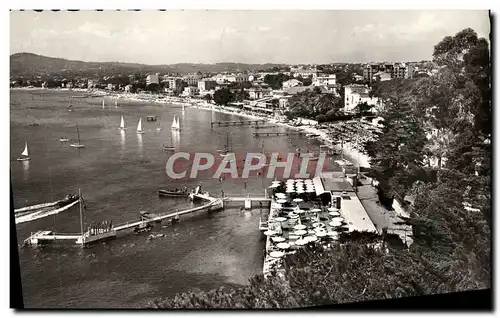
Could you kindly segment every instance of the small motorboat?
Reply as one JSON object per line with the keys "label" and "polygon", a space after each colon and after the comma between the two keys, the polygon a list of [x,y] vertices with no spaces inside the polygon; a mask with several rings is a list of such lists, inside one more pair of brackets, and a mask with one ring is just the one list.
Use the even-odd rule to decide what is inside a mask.
{"label": "small motorboat", "polygon": [[71,141],[69,140],[71,139],[62,137],[58,140],[61,142],[66,142]]}
{"label": "small motorboat", "polygon": [[148,239],[153,239],[162,237],[166,236],[162,233],[159,233],[155,234],[150,234],[148,237]]}
{"label": "small motorboat", "polygon": [[168,146],[162,145],[162,149],[165,151],[172,151],[176,149],[174,146]]}
{"label": "small motorboat", "polygon": [[186,188],[183,189],[167,190],[160,189],[158,192],[159,196],[174,197],[187,197],[189,194]]}

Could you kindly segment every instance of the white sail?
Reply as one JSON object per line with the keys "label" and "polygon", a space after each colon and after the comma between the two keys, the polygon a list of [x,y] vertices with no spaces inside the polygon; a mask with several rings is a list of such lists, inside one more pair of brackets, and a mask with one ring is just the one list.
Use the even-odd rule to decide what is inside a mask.
{"label": "white sail", "polygon": [[21,155],[24,156],[28,157],[29,156],[28,153],[28,149],[27,142],[25,142],[25,148]]}
{"label": "white sail", "polygon": [[103,98],[102,102],[102,106],[104,109],[105,106],[105,102]]}
{"label": "white sail", "polygon": [[115,107],[117,107],[118,106],[117,101],[116,99],[115,101]]}
{"label": "white sail", "polygon": [[123,116],[121,116],[121,119],[120,128],[123,129],[125,128],[125,124]]}
{"label": "white sail", "polygon": [[174,118],[172,123],[171,128],[174,130],[178,129],[176,117],[174,114]]}
{"label": "white sail", "polygon": [[180,125],[179,118],[176,118],[176,129],[179,130],[180,130]]}
{"label": "white sail", "polygon": [[138,132],[142,132],[142,119],[141,117],[138,123],[137,130]]}

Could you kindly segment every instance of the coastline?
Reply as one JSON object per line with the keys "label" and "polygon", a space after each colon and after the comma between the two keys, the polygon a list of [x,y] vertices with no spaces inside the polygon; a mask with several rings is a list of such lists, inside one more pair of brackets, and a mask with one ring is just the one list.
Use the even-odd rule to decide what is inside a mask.
{"label": "coastline", "polygon": [[[315,134],[317,139],[334,150],[342,150],[341,146],[333,141],[329,136],[327,129],[319,129],[315,127],[306,125],[296,126],[281,122],[274,117],[251,114],[232,107],[214,105],[204,100],[196,99],[187,99],[183,97],[160,96],[149,94],[142,94],[119,92],[110,92],[100,89],[61,88],[18,87],[9,89],[14,90],[34,91],[39,90],[52,92],[71,91],[82,93],[83,92],[105,98],[116,99],[139,102],[146,102],[165,105],[168,104],[189,106],[189,107],[213,111],[230,115],[234,115],[246,118],[265,121],[266,123],[287,128],[293,130],[300,131],[306,134]],[[344,156],[356,166],[366,167],[370,168],[369,157],[365,154],[354,148],[350,141],[343,144],[343,150]]]}

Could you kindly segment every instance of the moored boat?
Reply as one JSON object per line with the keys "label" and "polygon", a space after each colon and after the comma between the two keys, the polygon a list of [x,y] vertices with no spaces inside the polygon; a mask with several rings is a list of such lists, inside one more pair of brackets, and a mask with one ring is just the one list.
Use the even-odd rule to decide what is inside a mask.
{"label": "moored boat", "polygon": [[176,197],[187,197],[189,194],[186,187],[182,189],[168,190],[160,189],[158,192],[159,196]]}
{"label": "moored boat", "polygon": [[25,148],[20,157],[17,158],[18,161],[29,161],[30,159],[28,152],[28,148],[27,141],[25,141]]}

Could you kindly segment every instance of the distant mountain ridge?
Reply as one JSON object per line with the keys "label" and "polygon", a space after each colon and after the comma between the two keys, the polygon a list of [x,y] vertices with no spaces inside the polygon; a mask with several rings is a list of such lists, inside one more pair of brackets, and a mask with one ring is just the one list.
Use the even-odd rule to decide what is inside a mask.
{"label": "distant mountain ridge", "polygon": [[199,71],[203,73],[209,72],[213,73],[224,72],[241,72],[260,69],[267,69],[286,66],[285,64],[254,64],[223,62],[224,63],[208,64],[182,63],[163,65],[150,65],[135,63],[111,62],[88,62],[64,59],[44,56],[31,53],[15,53],[10,56],[10,77],[47,76],[80,76],[85,77],[103,75],[111,75],[138,73],[178,73],[182,74],[195,73]]}

